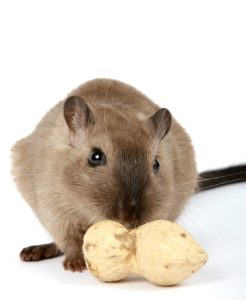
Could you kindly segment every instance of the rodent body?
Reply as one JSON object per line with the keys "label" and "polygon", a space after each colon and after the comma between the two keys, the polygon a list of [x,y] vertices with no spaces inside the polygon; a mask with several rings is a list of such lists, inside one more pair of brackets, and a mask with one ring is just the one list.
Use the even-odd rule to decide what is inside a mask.
{"label": "rodent body", "polygon": [[[72,92],[66,100],[60,102],[48,112],[30,135],[16,143],[13,149],[13,174],[19,190],[31,207],[43,225],[53,237],[55,244],[51,244],[50,257],[65,253],[64,268],[74,271],[81,271],[84,264],[81,250],[84,234],[88,227],[98,221],[106,219],[116,220],[132,228],[157,219],[165,219],[173,221],[178,217],[188,199],[195,191],[198,179],[193,148],[189,137],[185,131],[166,109],[162,109],[134,88],[121,82],[107,79],[97,79],[83,84]],[[24,260],[34,260],[30,250],[24,249],[21,255]]]}

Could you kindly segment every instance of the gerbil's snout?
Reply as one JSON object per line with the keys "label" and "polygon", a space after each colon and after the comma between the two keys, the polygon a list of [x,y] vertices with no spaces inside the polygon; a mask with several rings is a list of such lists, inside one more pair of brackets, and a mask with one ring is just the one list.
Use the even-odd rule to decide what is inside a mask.
{"label": "gerbil's snout", "polygon": [[119,214],[121,214],[121,212],[125,212],[129,215],[131,215],[137,212],[137,209],[139,205],[139,201],[140,202],[136,197],[132,198],[128,197],[130,198],[124,199],[120,199],[119,204],[119,209],[120,207]]}
{"label": "gerbil's snout", "polygon": [[133,228],[139,226],[140,222],[141,214],[141,200],[135,197],[133,198],[120,198],[117,206],[117,210],[115,212],[115,216],[119,222],[126,226],[128,228]]}
{"label": "gerbil's snout", "polygon": [[[143,216],[144,208],[143,197],[147,186],[148,178],[148,169],[147,154],[142,146],[137,147],[135,143],[131,144],[129,141],[125,141],[123,145],[119,145],[117,153],[117,163],[114,170],[114,174],[116,189],[118,192],[118,196],[115,200],[114,207],[114,217],[120,222],[127,226],[125,227],[132,228],[138,226],[141,222],[142,214]],[[120,142],[122,143],[122,139]]]}

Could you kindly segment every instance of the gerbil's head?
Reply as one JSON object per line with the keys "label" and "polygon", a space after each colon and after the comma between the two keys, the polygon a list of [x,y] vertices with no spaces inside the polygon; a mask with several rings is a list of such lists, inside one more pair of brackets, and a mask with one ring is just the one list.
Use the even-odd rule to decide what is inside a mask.
{"label": "gerbil's head", "polygon": [[167,135],[171,125],[171,115],[167,109],[160,109],[150,116],[140,118],[135,113],[125,112],[119,108],[117,110],[109,105],[98,105],[90,106],[82,97],[72,96],[65,101],[64,108],[64,116],[69,129],[70,143],[69,155],[72,162],[66,167],[65,174],[69,189],[75,194],[76,202],[76,208],[82,212],[90,224],[103,219],[111,219],[119,221],[129,227],[134,227],[154,219],[167,218],[170,204],[168,200],[168,174],[170,168],[167,162],[168,150]]}

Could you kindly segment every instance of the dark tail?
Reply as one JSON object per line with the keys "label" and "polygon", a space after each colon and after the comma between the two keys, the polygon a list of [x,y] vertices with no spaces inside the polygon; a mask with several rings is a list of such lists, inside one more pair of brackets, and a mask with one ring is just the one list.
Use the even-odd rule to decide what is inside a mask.
{"label": "dark tail", "polygon": [[239,166],[234,166],[222,169],[211,171],[209,171],[203,172],[199,174],[198,187],[197,192],[204,190],[213,188],[229,184],[242,182],[246,180],[246,165],[237,165]]}

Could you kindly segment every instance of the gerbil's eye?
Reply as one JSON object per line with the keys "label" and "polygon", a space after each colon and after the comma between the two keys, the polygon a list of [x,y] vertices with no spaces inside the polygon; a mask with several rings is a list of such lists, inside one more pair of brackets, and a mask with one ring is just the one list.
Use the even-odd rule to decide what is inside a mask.
{"label": "gerbil's eye", "polygon": [[104,165],[106,162],[106,157],[104,153],[99,149],[94,149],[91,153],[89,159],[89,163],[91,166],[95,166]]}
{"label": "gerbil's eye", "polygon": [[158,172],[160,168],[160,164],[158,160],[156,158],[153,163],[153,169],[154,173],[157,173]]}

